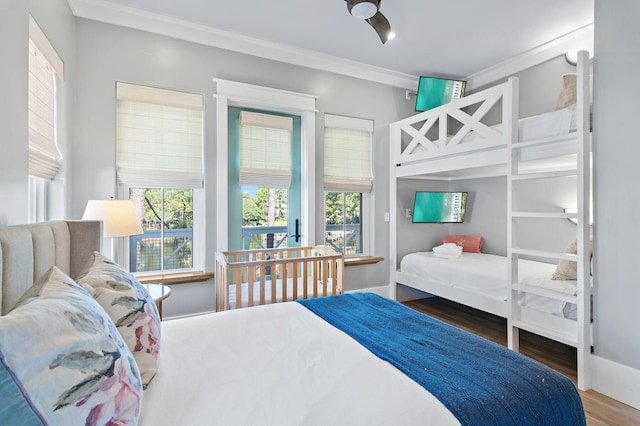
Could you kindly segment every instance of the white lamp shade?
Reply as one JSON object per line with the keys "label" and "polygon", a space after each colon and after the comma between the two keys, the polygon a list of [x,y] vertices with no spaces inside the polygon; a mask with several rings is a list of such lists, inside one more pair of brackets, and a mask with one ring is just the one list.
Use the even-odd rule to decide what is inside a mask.
{"label": "white lamp shade", "polygon": [[130,200],[89,200],[85,209],[82,220],[99,220],[103,222],[103,236],[115,238],[142,234],[143,231],[134,206]]}

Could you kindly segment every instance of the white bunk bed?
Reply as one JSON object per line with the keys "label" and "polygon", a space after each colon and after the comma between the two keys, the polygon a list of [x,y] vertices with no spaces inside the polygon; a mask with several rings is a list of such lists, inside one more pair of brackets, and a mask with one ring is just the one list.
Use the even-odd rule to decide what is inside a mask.
{"label": "white bunk bed", "polygon": [[[507,318],[508,346],[518,351],[519,330],[523,329],[576,347],[578,354],[578,388],[590,389],[589,359],[591,347],[591,307],[589,198],[590,172],[590,86],[588,53],[583,51],[579,55],[577,70],[577,103],[568,109],[520,120],[518,111],[519,97],[518,78],[512,77],[506,82],[434,109],[420,113],[390,125],[390,286],[394,298],[398,283]],[[398,269],[400,260],[397,254],[397,184],[400,179],[452,180],[492,176],[507,176],[507,254],[504,272],[508,286],[506,297],[497,298],[469,291],[462,286],[443,285],[436,280],[425,280],[422,275],[403,272]],[[515,196],[520,182],[536,179],[552,180],[570,176],[576,177],[577,213],[519,211]],[[577,219],[577,254],[560,253],[517,246],[515,235],[519,222],[527,219],[544,220]],[[518,274],[519,264],[530,258],[554,263],[563,260],[577,262],[576,296],[523,282]],[[578,318],[570,319],[521,306],[522,295],[539,296],[575,304]],[[493,106],[501,104],[501,120],[497,125],[488,125],[483,121]],[[454,129],[449,125],[450,117],[459,123]]]}

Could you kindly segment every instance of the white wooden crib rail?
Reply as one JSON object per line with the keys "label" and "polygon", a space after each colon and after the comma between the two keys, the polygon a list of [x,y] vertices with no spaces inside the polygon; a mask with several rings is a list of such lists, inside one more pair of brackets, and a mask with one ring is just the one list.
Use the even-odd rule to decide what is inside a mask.
{"label": "white wooden crib rail", "polygon": [[226,310],[278,302],[340,294],[343,290],[343,255],[325,246],[293,248],[216,252],[216,306],[218,311]]}
{"label": "white wooden crib rail", "polygon": [[[517,138],[518,102],[518,78],[512,77],[503,83],[391,124],[390,136],[392,163],[398,165],[408,165],[415,162],[423,162],[428,159],[452,156],[506,146],[514,130]],[[502,124],[498,128],[486,124],[482,121],[493,107],[500,102],[502,106],[502,115],[499,123],[491,124]],[[463,139],[472,131],[478,136],[468,143]],[[466,112],[470,107],[474,109],[472,113]]]}

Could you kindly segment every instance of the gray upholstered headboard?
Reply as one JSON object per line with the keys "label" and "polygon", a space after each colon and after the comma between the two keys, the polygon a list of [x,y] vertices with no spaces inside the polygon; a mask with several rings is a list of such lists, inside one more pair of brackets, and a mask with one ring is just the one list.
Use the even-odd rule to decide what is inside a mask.
{"label": "gray upholstered headboard", "polygon": [[50,268],[55,265],[74,279],[94,251],[100,251],[102,240],[102,221],[53,221],[34,224],[0,227],[0,282],[1,286],[0,301],[0,314],[5,315],[25,291],[43,274]]}

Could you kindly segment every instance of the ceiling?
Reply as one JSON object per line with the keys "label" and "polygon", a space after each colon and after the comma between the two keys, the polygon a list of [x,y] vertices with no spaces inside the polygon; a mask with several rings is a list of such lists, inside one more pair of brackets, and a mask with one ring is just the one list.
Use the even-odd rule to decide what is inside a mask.
{"label": "ceiling", "polygon": [[253,43],[255,48],[244,49],[249,53],[260,55],[260,49],[320,55],[325,60],[344,60],[351,66],[363,65],[367,67],[415,77],[421,75],[464,78],[593,23],[595,0],[383,0],[379,9],[388,19],[397,37],[383,45],[374,30],[365,22],[350,16],[344,0],[95,0],[68,0],[75,15],[136,28],[131,17],[165,23],[146,28],[160,33],[169,24],[194,28],[201,32],[208,31],[246,45]]}

